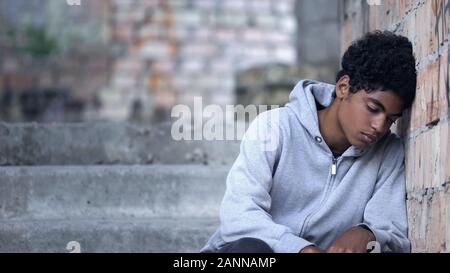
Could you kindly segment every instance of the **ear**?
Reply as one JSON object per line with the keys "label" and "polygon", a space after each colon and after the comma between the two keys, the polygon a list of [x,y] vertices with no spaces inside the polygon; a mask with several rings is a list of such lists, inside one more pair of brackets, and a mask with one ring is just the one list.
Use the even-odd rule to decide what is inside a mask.
{"label": "ear", "polygon": [[350,85],[349,83],[350,79],[348,75],[344,75],[337,81],[336,86],[336,97],[342,99],[346,97],[350,92]]}

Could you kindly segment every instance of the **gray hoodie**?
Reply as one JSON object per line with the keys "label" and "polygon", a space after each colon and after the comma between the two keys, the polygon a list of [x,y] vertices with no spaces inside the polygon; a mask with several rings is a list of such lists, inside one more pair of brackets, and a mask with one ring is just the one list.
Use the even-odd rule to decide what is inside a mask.
{"label": "gray hoodie", "polygon": [[[335,86],[310,80],[305,80],[298,83],[290,95],[287,106],[259,114],[249,127],[241,143],[240,152],[227,177],[227,188],[220,209],[220,226],[200,252],[214,251],[227,243],[246,237],[258,238],[267,243],[275,252],[296,253],[307,246],[312,245],[325,249],[340,235],[351,227],[360,225],[370,229],[380,244],[382,252],[410,252],[410,243],[407,237],[407,222],[405,192],[404,161],[404,150],[402,140],[390,131],[376,143],[364,149],[351,146],[339,157],[335,157],[321,135],[318,121],[317,106],[329,107],[334,99]],[[261,131],[276,137],[273,147],[268,149],[261,148]]]}

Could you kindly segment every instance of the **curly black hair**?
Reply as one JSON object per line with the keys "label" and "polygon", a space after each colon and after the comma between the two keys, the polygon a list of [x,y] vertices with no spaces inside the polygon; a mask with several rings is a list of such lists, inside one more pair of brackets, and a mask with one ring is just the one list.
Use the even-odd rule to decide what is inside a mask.
{"label": "curly black hair", "polygon": [[355,93],[360,90],[364,90],[369,93],[378,90],[384,91],[391,90],[403,98],[405,104],[404,109],[410,108],[414,101],[416,90],[416,81],[417,74],[413,52],[413,47],[408,38],[395,34],[389,31],[381,31],[378,30],[365,34],[361,39],[354,41],[344,54],[341,63],[342,69],[337,73],[336,82],[344,75],[349,75],[350,92]]}

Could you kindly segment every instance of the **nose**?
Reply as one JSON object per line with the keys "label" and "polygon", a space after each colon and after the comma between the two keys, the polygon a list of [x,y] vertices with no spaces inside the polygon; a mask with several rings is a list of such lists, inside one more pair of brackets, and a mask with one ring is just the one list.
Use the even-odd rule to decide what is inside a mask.
{"label": "nose", "polygon": [[389,128],[386,128],[388,123],[386,117],[383,115],[378,115],[378,116],[373,118],[371,124],[372,129],[376,132],[377,135],[382,135],[385,130]]}

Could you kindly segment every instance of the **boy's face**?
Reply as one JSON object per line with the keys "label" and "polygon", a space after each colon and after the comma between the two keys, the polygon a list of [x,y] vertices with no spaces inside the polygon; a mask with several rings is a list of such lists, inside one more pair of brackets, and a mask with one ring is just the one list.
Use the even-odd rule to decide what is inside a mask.
{"label": "boy's face", "polygon": [[398,95],[392,91],[373,91],[370,93],[360,90],[354,94],[350,93],[348,86],[345,81],[340,86],[338,81],[336,88],[336,94],[340,103],[338,113],[338,120],[343,132],[350,143],[354,146],[360,148],[364,148],[375,143],[386,134],[393,123],[401,116],[403,109],[403,99]]}

